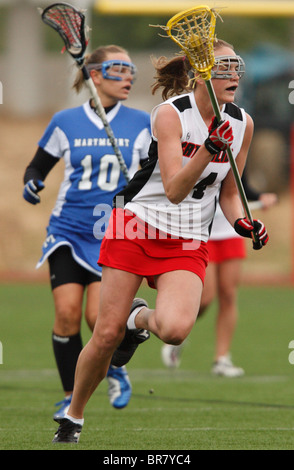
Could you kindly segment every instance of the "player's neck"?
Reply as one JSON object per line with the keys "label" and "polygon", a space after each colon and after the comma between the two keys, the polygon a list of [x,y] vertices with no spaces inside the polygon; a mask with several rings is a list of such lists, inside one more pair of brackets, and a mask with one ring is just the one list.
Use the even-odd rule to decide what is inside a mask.
{"label": "player's neck", "polygon": [[207,94],[199,93],[195,92],[195,100],[199,111],[204,122],[209,126],[214,115],[215,115],[211,102],[206,95]]}
{"label": "player's neck", "polygon": [[[110,111],[115,107],[117,103],[116,103],[114,104],[113,104],[109,106],[105,106],[104,109],[106,114]],[[90,100],[90,106],[95,112],[95,106],[93,100]]]}

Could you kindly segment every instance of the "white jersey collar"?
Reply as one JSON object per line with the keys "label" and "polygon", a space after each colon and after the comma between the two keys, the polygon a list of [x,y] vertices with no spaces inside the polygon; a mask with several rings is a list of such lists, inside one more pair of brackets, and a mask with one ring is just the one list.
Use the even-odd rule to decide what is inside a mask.
{"label": "white jersey collar", "polygon": [[[90,105],[90,101],[87,101],[83,106],[85,112],[90,121],[95,125],[101,130],[104,126],[101,119]],[[107,114],[107,119],[110,124],[112,120],[113,120],[119,111],[119,110],[121,106],[121,102],[119,101]]]}

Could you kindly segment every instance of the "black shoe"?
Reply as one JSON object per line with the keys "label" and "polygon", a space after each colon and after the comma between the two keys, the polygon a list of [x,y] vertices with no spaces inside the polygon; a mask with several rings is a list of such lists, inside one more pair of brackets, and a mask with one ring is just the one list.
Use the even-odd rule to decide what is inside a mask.
{"label": "black shoe", "polygon": [[[129,329],[126,327],[125,337],[119,346],[114,353],[111,361],[111,365],[118,367],[122,367],[123,365],[127,364],[137,349],[138,345],[149,339],[150,334],[147,330],[143,329]],[[143,299],[139,298],[135,298],[131,306],[130,315],[137,307],[142,306],[148,307],[147,302]]]}
{"label": "black shoe", "polygon": [[78,443],[82,427],[83,426],[75,423],[66,418],[64,418],[59,421],[59,427],[56,433],[52,442],[55,443]]}

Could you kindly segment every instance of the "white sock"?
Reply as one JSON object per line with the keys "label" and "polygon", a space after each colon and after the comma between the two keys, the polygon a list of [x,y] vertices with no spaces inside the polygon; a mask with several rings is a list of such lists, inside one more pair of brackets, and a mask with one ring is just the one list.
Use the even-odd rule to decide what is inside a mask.
{"label": "white sock", "polygon": [[78,424],[82,426],[83,426],[84,422],[84,418],[80,419],[72,417],[73,416],[68,415],[68,413],[66,413],[65,416],[65,418],[69,419],[71,421],[76,424]]}
{"label": "white sock", "polygon": [[128,329],[136,329],[135,322],[135,318],[137,315],[145,306],[142,306],[142,305],[134,309],[134,310],[131,314],[128,319],[127,324]]}

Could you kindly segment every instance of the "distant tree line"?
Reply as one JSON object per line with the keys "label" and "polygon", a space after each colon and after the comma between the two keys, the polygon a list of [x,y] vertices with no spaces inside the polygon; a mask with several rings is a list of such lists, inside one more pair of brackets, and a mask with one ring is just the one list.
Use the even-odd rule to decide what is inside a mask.
{"label": "distant tree line", "polygon": [[[94,47],[100,44],[118,43],[130,50],[155,50],[169,48],[173,49],[176,47],[171,40],[160,37],[166,33],[159,28],[150,27],[150,25],[165,25],[170,17],[154,16],[133,16],[117,15],[119,16],[98,15],[93,12],[92,23],[91,40]],[[225,17],[224,15],[223,22],[218,19],[216,30],[217,36],[233,44],[237,49],[248,50],[252,48],[259,42],[272,42],[286,47],[290,47],[293,40],[294,32],[294,20],[291,18],[281,18]]]}

